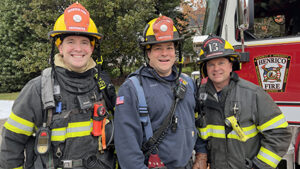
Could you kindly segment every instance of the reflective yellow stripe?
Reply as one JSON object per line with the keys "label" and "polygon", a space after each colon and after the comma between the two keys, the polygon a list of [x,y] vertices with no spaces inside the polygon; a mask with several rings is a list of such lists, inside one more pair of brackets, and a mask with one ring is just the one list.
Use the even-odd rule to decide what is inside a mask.
{"label": "reflective yellow stripe", "polygon": [[19,166],[21,167],[13,168],[14,169],[23,169],[23,166]]}
{"label": "reflective yellow stripe", "polygon": [[274,168],[276,168],[278,164],[281,160],[281,157],[269,150],[263,147],[261,147],[259,152],[257,156],[257,158]]}
{"label": "reflective yellow stripe", "polygon": [[198,129],[201,134],[201,138],[203,139],[207,139],[208,137],[225,138],[225,128],[224,126],[216,125],[208,125],[204,128],[200,128]]}
{"label": "reflective yellow stripe", "polygon": [[[254,125],[250,125],[252,126],[242,128],[242,131],[243,129],[245,135],[246,135],[250,138],[255,137],[259,132],[256,128],[256,126]],[[237,133],[233,130],[227,135],[228,138],[240,140],[240,138]]]}
{"label": "reflective yellow stripe", "polygon": [[51,134],[51,141],[64,141],[68,138],[79,137],[87,136],[91,134],[92,128],[92,120],[89,121],[81,122],[68,123],[68,127],[58,128],[52,129]]}
{"label": "reflective yellow stripe", "polygon": [[35,124],[34,123],[20,117],[19,117],[12,112],[11,113],[8,119],[4,125],[5,128],[15,133],[22,134],[29,136],[31,136],[33,134],[33,130],[35,126]]}
{"label": "reflective yellow stripe", "polygon": [[279,115],[268,121],[260,126],[258,126],[258,130],[263,131],[264,131],[277,128],[283,128],[288,126],[288,124],[286,120],[284,115],[282,114]]}
{"label": "reflective yellow stripe", "polygon": [[[200,135],[202,139],[206,139],[209,137],[221,138],[225,138],[225,128],[224,126],[216,125],[208,125],[204,128],[198,128]],[[246,135],[250,138],[255,137],[259,132],[256,127],[255,125],[253,125],[246,127],[242,128],[242,129]],[[227,138],[240,140],[240,139],[237,133],[233,130],[227,135]]]}
{"label": "reflective yellow stripe", "polygon": [[242,128],[242,129],[249,138],[255,137],[259,132],[256,127],[256,125],[250,125],[252,126]]}

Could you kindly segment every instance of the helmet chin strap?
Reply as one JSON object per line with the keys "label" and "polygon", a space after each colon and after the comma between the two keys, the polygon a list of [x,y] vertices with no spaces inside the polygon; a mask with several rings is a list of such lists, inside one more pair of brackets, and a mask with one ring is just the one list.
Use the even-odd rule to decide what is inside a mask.
{"label": "helmet chin strap", "polygon": [[178,74],[175,80],[177,80],[180,76],[181,75],[183,62],[182,53],[181,46],[182,48],[181,42],[178,42],[179,57],[179,67]]}
{"label": "helmet chin strap", "polygon": [[51,44],[52,48],[51,46],[50,60],[49,61],[51,65],[52,70],[51,73],[54,79],[55,79],[55,68],[54,59],[54,55],[56,44],[55,43],[57,39],[57,37],[53,37],[52,40]]}
{"label": "helmet chin strap", "polygon": [[102,59],[101,52],[101,45],[99,40],[95,40],[98,42],[98,46],[96,50],[97,50],[97,58],[96,60],[98,73],[97,77],[98,83],[100,80],[100,73],[102,69],[103,57]]}

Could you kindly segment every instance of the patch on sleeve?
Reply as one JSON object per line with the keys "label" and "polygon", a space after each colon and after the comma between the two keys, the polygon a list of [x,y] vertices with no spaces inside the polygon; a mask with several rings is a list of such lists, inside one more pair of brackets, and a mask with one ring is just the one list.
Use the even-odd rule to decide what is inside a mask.
{"label": "patch on sleeve", "polygon": [[119,96],[118,98],[117,96],[116,105],[124,104],[124,96]]}
{"label": "patch on sleeve", "polygon": [[182,78],[180,76],[179,81],[185,85],[186,86],[188,84],[187,81],[186,81]]}

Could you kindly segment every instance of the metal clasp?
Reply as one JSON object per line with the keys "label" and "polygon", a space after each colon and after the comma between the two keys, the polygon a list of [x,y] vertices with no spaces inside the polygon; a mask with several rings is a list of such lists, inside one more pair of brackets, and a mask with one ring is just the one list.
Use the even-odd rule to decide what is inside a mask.
{"label": "metal clasp", "polygon": [[73,160],[62,160],[63,164],[63,168],[73,168],[72,161]]}

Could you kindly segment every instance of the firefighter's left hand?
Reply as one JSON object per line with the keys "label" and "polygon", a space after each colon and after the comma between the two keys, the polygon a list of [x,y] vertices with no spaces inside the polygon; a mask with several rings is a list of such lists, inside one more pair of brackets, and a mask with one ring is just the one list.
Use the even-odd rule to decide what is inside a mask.
{"label": "firefighter's left hand", "polygon": [[196,156],[196,158],[193,165],[193,169],[207,169],[207,154],[203,153],[197,153]]}

